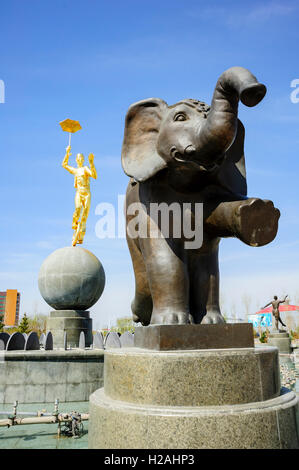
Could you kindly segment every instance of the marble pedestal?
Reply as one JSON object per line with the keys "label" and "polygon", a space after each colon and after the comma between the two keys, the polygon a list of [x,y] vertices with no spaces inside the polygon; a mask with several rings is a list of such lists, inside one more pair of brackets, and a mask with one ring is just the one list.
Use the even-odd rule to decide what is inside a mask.
{"label": "marble pedestal", "polygon": [[97,390],[90,397],[89,448],[116,449],[165,449],[240,448],[244,449],[263,448],[298,448],[298,434],[295,411],[299,401],[294,393],[280,387],[279,361],[277,348],[238,348],[166,351],[133,348],[105,350],[104,381],[104,388]]}
{"label": "marble pedestal", "polygon": [[277,347],[280,353],[284,353],[289,354],[291,353],[291,340],[288,333],[283,331],[278,331],[276,330],[269,334],[268,341],[268,345]]}
{"label": "marble pedestal", "polygon": [[55,310],[50,312],[50,315],[47,319],[47,331],[51,331],[53,338],[53,344],[54,348],[64,348],[64,333],[67,332],[67,343],[68,347],[79,347],[79,337],[82,330],[85,334],[85,346],[88,347],[92,344],[92,320],[88,311],[78,310]]}

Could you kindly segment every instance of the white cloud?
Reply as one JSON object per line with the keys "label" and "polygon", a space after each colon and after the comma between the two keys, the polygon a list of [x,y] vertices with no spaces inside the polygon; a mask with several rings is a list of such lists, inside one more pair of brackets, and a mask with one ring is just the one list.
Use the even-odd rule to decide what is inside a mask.
{"label": "white cloud", "polygon": [[257,6],[250,11],[246,17],[247,21],[253,21],[251,22],[260,21],[265,21],[275,16],[286,16],[291,14],[298,10],[298,4],[285,2],[270,2],[266,4]]}
{"label": "white cloud", "polygon": [[266,3],[252,6],[248,3],[245,4],[239,3],[240,7],[238,8],[235,4],[233,9],[228,6],[219,6],[197,7],[193,9],[188,9],[185,13],[189,16],[210,20],[218,20],[230,27],[231,26],[241,28],[245,25],[255,25],[259,23],[265,22],[276,17],[278,18],[291,15],[298,11],[298,5],[294,2],[287,2],[271,1]]}

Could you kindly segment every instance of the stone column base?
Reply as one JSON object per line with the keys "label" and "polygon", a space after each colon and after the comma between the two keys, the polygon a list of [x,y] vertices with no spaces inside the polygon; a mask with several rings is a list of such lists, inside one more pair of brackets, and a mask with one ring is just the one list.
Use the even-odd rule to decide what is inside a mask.
{"label": "stone column base", "polygon": [[277,449],[298,448],[298,443],[295,416],[295,408],[298,401],[294,392],[289,391],[276,398],[266,401],[248,404],[207,407],[174,407],[139,405],[113,400],[105,395],[103,388],[93,393],[90,397],[89,448],[106,449],[253,449]]}
{"label": "stone column base", "polygon": [[47,331],[52,331],[54,348],[64,348],[64,333],[67,332],[67,345],[70,347],[79,347],[79,337],[82,330],[85,334],[85,344],[88,348],[92,343],[92,320],[88,311],[76,310],[56,310],[50,312],[50,315],[47,319]]}
{"label": "stone column base", "polygon": [[289,354],[291,353],[291,340],[288,333],[286,332],[276,332],[278,333],[273,333],[269,334],[268,341],[267,345],[277,347],[280,353],[284,353]]}
{"label": "stone column base", "polygon": [[296,421],[296,409],[299,399],[292,391],[280,388],[278,353],[277,348],[238,348],[159,351],[132,347],[105,350],[104,373],[104,388],[93,393],[90,398],[89,448],[111,449],[201,449],[240,448],[244,449],[263,448],[273,449],[286,448],[298,448],[298,433]]}

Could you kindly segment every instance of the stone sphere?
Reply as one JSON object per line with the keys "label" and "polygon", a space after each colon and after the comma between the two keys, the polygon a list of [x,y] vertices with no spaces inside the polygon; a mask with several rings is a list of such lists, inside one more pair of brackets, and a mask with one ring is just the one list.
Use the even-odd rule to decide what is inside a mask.
{"label": "stone sphere", "polygon": [[66,247],[56,250],[45,259],[40,269],[38,280],[38,284],[41,295],[48,304],[56,310],[87,310],[98,301],[104,289],[105,283],[105,273],[101,263],[95,255],[84,248],[75,246],[76,247]]}

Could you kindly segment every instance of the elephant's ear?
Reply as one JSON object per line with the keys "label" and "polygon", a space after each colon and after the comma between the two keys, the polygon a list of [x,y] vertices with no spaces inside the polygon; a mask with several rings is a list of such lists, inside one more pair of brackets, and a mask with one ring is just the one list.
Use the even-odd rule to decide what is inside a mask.
{"label": "elephant's ear", "polygon": [[140,101],[130,106],[126,115],[124,137],[122,149],[122,165],[125,173],[129,176],[140,182],[148,179],[162,169],[166,167],[166,162],[157,152],[156,146],[160,128],[161,122],[165,112],[168,107],[166,102],[157,98],[152,98]]}
{"label": "elephant's ear", "polygon": [[245,130],[242,123],[239,119],[236,136],[234,141],[230,148],[227,151],[223,162],[217,174],[217,178],[220,185],[231,192],[236,195],[245,196],[247,195],[247,189],[246,174],[244,150],[244,144]]}

